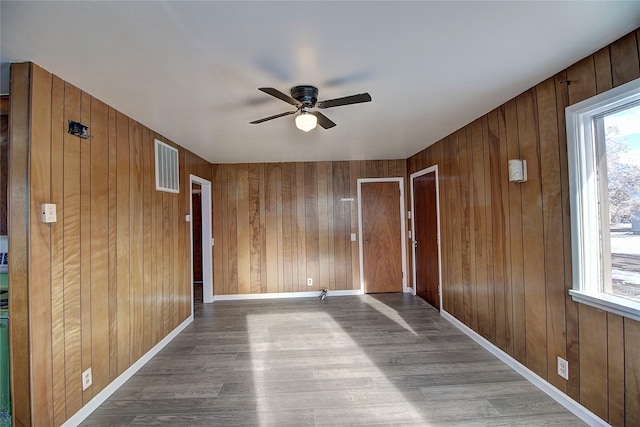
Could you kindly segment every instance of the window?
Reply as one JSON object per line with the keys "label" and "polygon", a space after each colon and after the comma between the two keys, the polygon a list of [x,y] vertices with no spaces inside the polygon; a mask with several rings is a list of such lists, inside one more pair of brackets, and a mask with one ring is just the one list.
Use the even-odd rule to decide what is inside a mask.
{"label": "window", "polygon": [[156,190],[175,193],[179,193],[179,177],[178,150],[156,139],[155,142],[155,150]]}
{"label": "window", "polygon": [[570,187],[573,281],[572,298],[576,301],[640,321],[640,78],[572,106],[566,109]]}

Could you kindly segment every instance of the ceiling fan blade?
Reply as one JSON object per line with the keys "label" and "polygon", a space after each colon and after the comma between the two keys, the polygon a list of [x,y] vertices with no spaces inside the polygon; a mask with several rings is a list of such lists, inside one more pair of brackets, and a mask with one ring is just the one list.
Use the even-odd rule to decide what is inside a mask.
{"label": "ceiling fan blade", "polygon": [[274,119],[282,117],[296,113],[298,111],[290,111],[288,112],[287,112],[275,115],[257,120],[250,122],[250,124],[257,124]]}
{"label": "ceiling fan blade", "polygon": [[361,103],[368,102],[372,100],[370,95],[367,93],[360,94],[339,98],[323,101],[317,103],[317,108],[329,108],[339,106]]}
{"label": "ceiling fan blade", "polygon": [[336,124],[320,112],[311,112],[308,114],[313,114],[317,119],[320,126],[325,129],[328,129],[336,126]]}
{"label": "ceiling fan blade", "polygon": [[275,97],[292,105],[297,106],[301,105],[301,103],[295,99],[274,88],[270,88],[267,87],[263,88],[259,88],[259,90],[270,95]]}

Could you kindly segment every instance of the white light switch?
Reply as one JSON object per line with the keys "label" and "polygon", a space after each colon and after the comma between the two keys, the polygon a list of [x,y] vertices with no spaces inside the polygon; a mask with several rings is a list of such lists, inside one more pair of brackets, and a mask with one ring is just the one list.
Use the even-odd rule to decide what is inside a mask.
{"label": "white light switch", "polygon": [[56,204],[45,203],[41,205],[41,219],[43,223],[54,223],[57,221],[56,208]]}
{"label": "white light switch", "polygon": [[356,240],[356,233],[351,233],[351,241],[355,242]]}

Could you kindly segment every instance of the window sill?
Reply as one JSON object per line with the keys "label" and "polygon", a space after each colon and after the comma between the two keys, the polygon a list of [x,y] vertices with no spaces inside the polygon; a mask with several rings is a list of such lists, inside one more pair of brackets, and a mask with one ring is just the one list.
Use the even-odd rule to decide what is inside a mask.
{"label": "window sill", "polygon": [[588,293],[575,290],[569,290],[569,293],[574,301],[580,303],[587,305],[609,312],[628,318],[638,321],[640,321],[640,302],[603,293]]}

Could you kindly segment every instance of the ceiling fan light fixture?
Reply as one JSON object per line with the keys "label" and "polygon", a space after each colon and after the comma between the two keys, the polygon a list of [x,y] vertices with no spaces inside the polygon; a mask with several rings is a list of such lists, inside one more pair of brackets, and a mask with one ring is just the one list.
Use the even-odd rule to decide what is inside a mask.
{"label": "ceiling fan light fixture", "polygon": [[317,118],[315,115],[304,112],[301,112],[295,119],[296,127],[301,130],[307,132],[313,129],[317,126]]}

